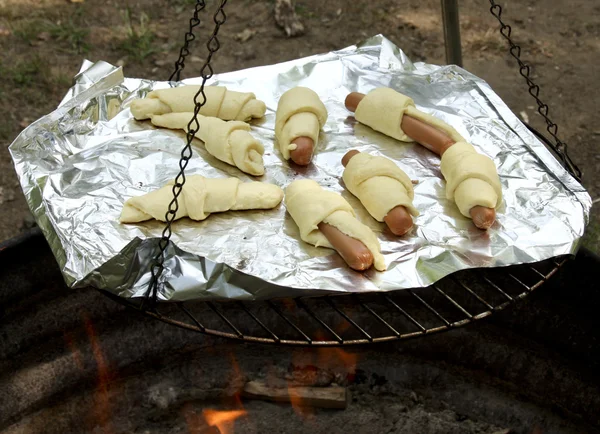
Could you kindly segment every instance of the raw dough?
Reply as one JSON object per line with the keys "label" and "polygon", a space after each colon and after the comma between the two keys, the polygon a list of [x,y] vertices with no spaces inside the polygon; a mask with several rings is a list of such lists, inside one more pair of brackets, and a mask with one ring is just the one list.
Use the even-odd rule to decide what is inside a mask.
{"label": "raw dough", "polygon": [[[246,173],[257,176],[264,175],[264,165],[262,156],[264,152],[264,146],[250,134],[250,126],[244,122],[236,121],[227,122],[217,118],[198,115],[199,128],[195,136],[203,141],[208,152],[220,160],[237,167]],[[174,129],[182,129],[187,132],[189,123],[194,113],[169,113],[162,115],[152,115],[151,122],[156,126]]]}
{"label": "raw dough", "polygon": [[382,87],[371,91],[361,100],[356,109],[355,114],[356,120],[370,127],[375,130],[401,141],[410,142],[414,140],[405,134],[401,127],[402,119],[405,114],[422,121],[445,133],[456,142],[465,140],[454,128],[442,121],[432,116],[417,109],[412,99],[390,88]]}
{"label": "raw dough", "polygon": [[[188,176],[178,200],[179,207],[175,219],[186,217],[199,221],[205,219],[212,213],[233,210],[270,209],[278,205],[283,197],[283,189],[273,184],[258,182],[243,183],[236,178],[205,178],[199,175]],[[142,196],[130,198],[125,202],[120,218],[120,223],[134,223],[154,219],[164,222],[168,207],[173,198],[172,187],[175,181],[170,181],[166,186]]]}
{"label": "raw dough", "polygon": [[324,105],[317,94],[311,89],[304,87],[294,87],[283,94],[279,101],[276,115],[275,132],[282,155],[286,160],[290,159],[290,151],[295,150],[297,145],[290,143],[298,137],[308,137],[312,139],[314,143],[314,149],[317,148],[319,133],[321,129],[327,120],[328,114]]}
{"label": "raw dough", "polygon": [[[206,103],[201,109],[199,113],[205,116],[211,116],[226,120],[248,121],[254,118],[262,118],[267,110],[264,102],[257,100],[255,94],[242,92],[231,91],[221,86],[205,86]],[[194,98],[201,86],[197,85],[185,85],[172,88],[155,90],[148,93],[145,98],[133,101],[130,108],[135,119],[140,120],[148,119],[153,115],[159,115],[169,113],[194,112],[195,107]],[[202,97],[200,94],[197,100],[202,101]]]}
{"label": "raw dough", "polygon": [[394,162],[387,158],[380,156],[373,156],[367,153],[360,153],[353,156],[348,163],[343,174],[343,179],[347,189],[360,200],[370,214],[379,222],[383,222],[386,215],[395,207],[400,205],[404,206],[411,215],[418,217],[419,213],[413,205],[414,192],[411,180]]}
{"label": "raw dough", "polygon": [[303,179],[294,181],[285,188],[285,206],[300,230],[301,239],[311,245],[334,248],[318,228],[319,223],[324,222],[333,226],[345,234],[362,242],[372,253],[374,260],[374,267],[381,272],[386,269],[385,261],[381,253],[379,241],[371,229],[356,219],[354,210],[340,194],[322,189],[314,180]]}
{"label": "raw dough", "polygon": [[470,210],[475,206],[481,206],[489,208],[495,208],[500,204],[502,196],[502,189],[496,167],[492,159],[487,156],[477,153],[474,147],[469,143],[462,141],[454,144],[445,151],[441,158],[441,170],[446,182],[446,198],[454,200],[461,213],[471,219]]}

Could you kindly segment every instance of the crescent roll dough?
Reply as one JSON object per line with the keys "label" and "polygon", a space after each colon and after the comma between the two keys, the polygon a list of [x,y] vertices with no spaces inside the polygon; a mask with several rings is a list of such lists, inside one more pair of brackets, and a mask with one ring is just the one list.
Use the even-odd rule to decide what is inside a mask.
{"label": "crescent roll dough", "polygon": [[294,140],[299,137],[308,137],[312,139],[314,143],[314,149],[316,149],[320,130],[327,120],[328,114],[324,105],[317,94],[311,89],[304,87],[295,87],[285,92],[280,98],[276,114],[275,134],[279,144],[282,155],[286,160],[290,159],[290,151],[296,150],[296,145],[291,143]]}
{"label": "crescent roll dough", "polygon": [[445,151],[441,158],[441,170],[446,182],[446,197],[454,201],[462,214],[470,218],[470,210],[475,206],[481,206],[489,208],[495,208],[500,204],[502,196],[502,190],[496,167],[492,159],[487,156],[477,153],[474,147],[469,143],[462,141],[454,144]]}
{"label": "crescent roll dough", "polygon": [[[206,219],[212,213],[233,210],[270,209],[278,205],[283,197],[283,189],[273,184],[257,182],[242,183],[236,178],[226,178],[210,179],[196,174],[187,178],[178,200],[179,207],[175,219],[186,217],[199,221]],[[164,222],[169,204],[173,198],[172,187],[175,181],[170,181],[166,186],[142,196],[130,198],[125,202],[120,218],[120,223],[134,223],[154,219]]]}
{"label": "crescent roll dough", "polygon": [[418,217],[419,213],[413,205],[414,192],[411,180],[394,162],[387,158],[379,156],[373,156],[366,153],[360,153],[353,156],[348,163],[343,173],[343,180],[348,190],[360,200],[370,214],[379,222],[383,222],[386,215],[397,206],[403,205],[411,215]]}
{"label": "crescent roll dough", "polygon": [[356,219],[354,210],[340,194],[322,189],[314,180],[303,179],[294,181],[285,189],[285,204],[289,213],[300,229],[301,240],[313,245],[334,248],[318,228],[318,224],[325,222],[335,227],[345,234],[362,242],[372,253],[374,260],[374,267],[381,272],[386,269],[385,261],[381,253],[379,241],[371,229]]}
{"label": "crescent roll dough", "polygon": [[[208,152],[218,159],[236,167],[248,174],[259,176],[264,174],[264,165],[262,156],[264,152],[264,146],[250,134],[250,126],[244,122],[236,121],[227,122],[217,118],[198,115],[199,129],[195,136],[203,141]],[[151,122],[157,126],[172,129],[182,129],[187,132],[189,123],[194,115],[190,113],[170,113],[162,115],[152,115]]]}
{"label": "crescent roll dough", "polygon": [[383,87],[377,88],[368,93],[359,103],[355,112],[355,116],[356,120],[365,125],[388,136],[401,141],[410,142],[414,140],[405,134],[401,127],[402,119],[405,114],[422,121],[445,133],[456,142],[465,140],[454,128],[442,121],[432,116],[417,109],[412,99],[390,88]]}
{"label": "crescent roll dough", "polygon": [[[257,100],[255,94],[242,92],[231,91],[221,86],[205,86],[206,103],[200,110],[200,115],[216,117],[225,120],[249,121],[253,118],[262,118],[267,110],[264,102]],[[199,85],[185,85],[172,88],[155,90],[148,93],[145,98],[133,101],[130,108],[135,119],[140,120],[148,119],[153,115],[160,115],[168,113],[194,112],[195,107],[194,98],[200,87]],[[199,100],[203,99],[200,94]]]}

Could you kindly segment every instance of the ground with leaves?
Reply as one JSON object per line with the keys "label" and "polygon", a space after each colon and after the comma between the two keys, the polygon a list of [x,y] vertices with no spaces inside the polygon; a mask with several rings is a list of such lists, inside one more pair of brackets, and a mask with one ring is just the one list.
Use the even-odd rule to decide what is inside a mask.
{"label": "ground with leaves", "polygon": [[[0,110],[3,114],[0,129],[0,240],[10,238],[32,223],[6,148],[21,130],[34,120],[54,109],[68,88],[83,59],[106,61],[124,66],[126,75],[154,79],[168,79],[195,2],[191,0],[86,1],[82,0],[0,0]],[[445,63],[439,0],[367,0],[343,1],[297,0],[297,11],[306,29],[304,36],[288,39],[275,24],[272,11],[273,1],[237,0],[227,3],[228,19],[221,32],[222,48],[216,56],[215,71],[223,72],[272,63],[346,47],[380,32],[402,48],[413,60],[434,63]],[[513,36],[523,45],[524,57],[533,66],[533,75],[542,88],[541,96],[549,104],[551,116],[560,127],[560,135],[569,145],[569,152],[585,173],[584,183],[594,199],[600,197],[600,154],[598,146],[600,131],[596,120],[600,101],[597,83],[600,55],[600,6],[595,0],[533,0],[526,2],[510,2],[505,9],[506,20],[513,24]],[[517,114],[541,130],[543,125],[513,60],[508,57],[505,44],[497,32],[497,23],[488,11],[488,2],[465,0],[460,3],[465,68],[486,80]],[[584,244],[600,251],[600,212],[594,210]],[[204,45],[195,43],[185,72],[188,76],[197,75],[205,50]],[[198,40],[205,41],[210,31],[211,25],[200,28]],[[209,0],[207,9],[214,10],[216,3]]]}

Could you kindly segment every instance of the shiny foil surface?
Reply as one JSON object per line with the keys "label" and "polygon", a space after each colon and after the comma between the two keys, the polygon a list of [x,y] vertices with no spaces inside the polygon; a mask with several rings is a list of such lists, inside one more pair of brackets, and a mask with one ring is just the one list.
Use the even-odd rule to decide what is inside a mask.
{"label": "shiny foil surface", "polygon": [[[254,92],[268,107],[266,117],[252,124],[252,134],[264,144],[266,174],[258,179],[284,187],[297,178],[312,178],[325,188],[341,193],[357,211],[357,217],[377,233],[389,269],[360,273],[350,270],[334,250],[313,247],[300,240],[298,229],[282,204],[274,210],[215,213],[201,223],[182,218],[174,223],[172,241],[166,252],[166,267],[159,290],[160,300],[225,299],[249,300],[350,292],[387,291],[426,286],[460,269],[528,263],[575,252],[587,223],[592,201],[585,190],[519,120],[484,81],[458,67],[412,63],[399,48],[379,34],[357,46],[279,64],[217,75],[209,82],[234,90]],[[55,255],[68,285],[74,288],[89,285],[129,298],[143,296],[150,281],[149,265],[164,225],[155,221],[123,226],[118,220],[124,201],[159,188],[177,175],[180,152],[185,144],[184,132],[157,129],[148,122],[135,122],[129,110],[130,103],[151,90],[180,84],[125,78],[121,69],[103,62],[84,62],[75,83],[56,110],[33,123],[17,137],[10,149],[25,196]],[[378,86],[389,86],[413,98],[418,108],[449,123],[479,151],[495,159],[504,192],[496,224],[486,232],[477,229],[446,197],[438,157],[419,145],[398,142],[357,123],[342,103],[350,91],[366,92]],[[416,183],[414,204],[421,213],[411,233],[397,238],[369,215],[359,201],[343,188],[341,158],[350,148],[392,158]],[[312,164],[304,169],[284,161],[274,140],[274,122],[278,99],[287,90],[299,84],[317,91],[330,113]],[[246,182],[255,179],[209,155],[198,140],[186,173],[211,177],[235,176]],[[189,79],[182,83],[200,83],[200,79]]]}

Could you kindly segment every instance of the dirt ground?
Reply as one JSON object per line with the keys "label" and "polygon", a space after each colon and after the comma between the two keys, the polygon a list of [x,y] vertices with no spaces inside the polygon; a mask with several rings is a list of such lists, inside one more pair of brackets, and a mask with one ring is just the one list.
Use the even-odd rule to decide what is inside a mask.
{"label": "dirt ground", "polygon": [[[14,236],[33,223],[19,186],[7,148],[19,132],[31,122],[54,109],[68,88],[83,59],[106,61],[124,66],[126,75],[156,79],[168,79],[195,2],[191,0],[128,0],[124,1],[62,0],[0,0],[0,148],[0,241]],[[226,6],[228,19],[221,32],[222,47],[214,61],[215,71],[222,72],[274,63],[349,46],[378,33],[385,35],[404,50],[412,60],[440,64],[445,63],[440,0],[328,0],[298,0],[296,9],[306,28],[304,36],[288,39],[273,21],[273,0],[231,0]],[[548,0],[504,1],[506,21],[513,25],[513,36],[523,47],[523,58],[532,65],[534,78],[540,84],[542,98],[550,107],[550,116],[559,126],[560,135],[569,145],[570,154],[584,172],[584,184],[595,201],[600,197],[600,151],[598,145],[600,133],[596,118],[600,108],[600,96],[596,80],[600,73],[600,4],[595,0]],[[488,81],[514,112],[540,130],[544,126],[513,59],[508,56],[506,45],[499,35],[497,23],[490,14],[488,1],[461,0],[460,7],[464,68]],[[584,244],[596,252],[600,251],[600,211],[593,209]],[[203,43],[192,45],[192,56],[183,75],[197,76],[206,52]],[[198,40],[205,41],[210,25],[199,29]],[[206,9],[214,10],[216,2],[211,0]]]}

